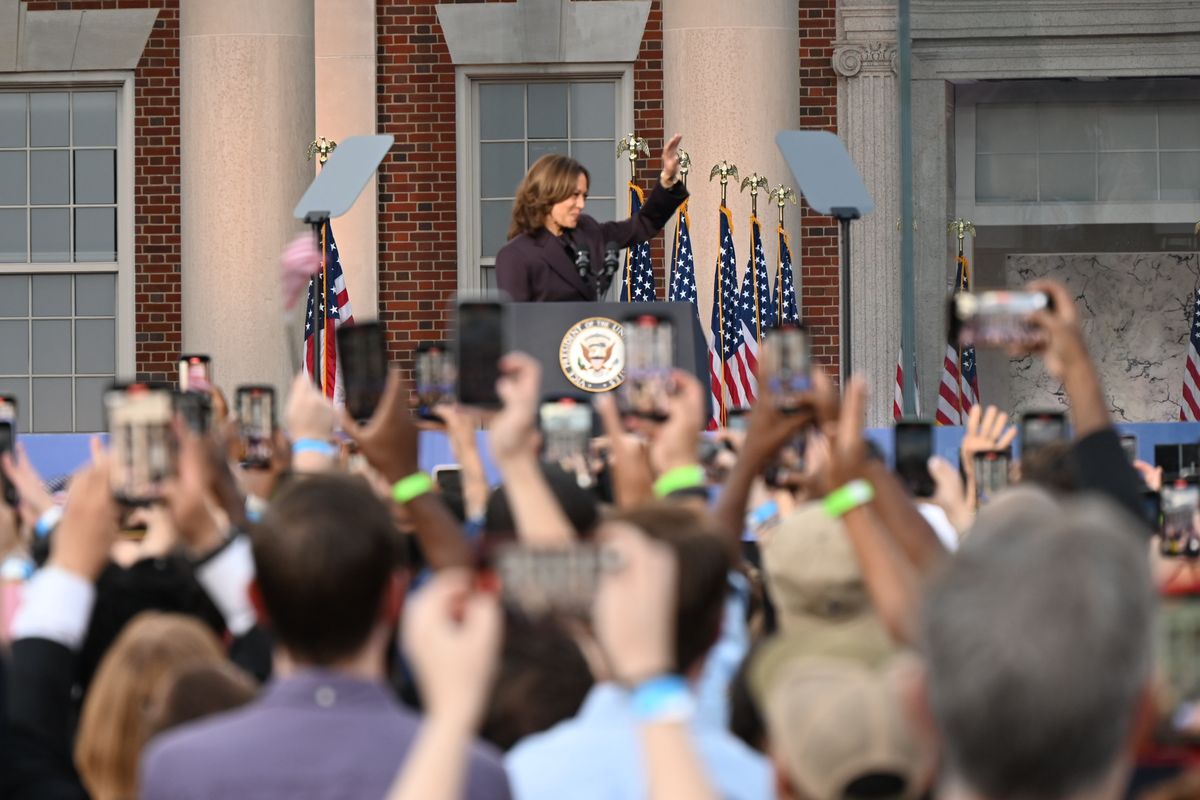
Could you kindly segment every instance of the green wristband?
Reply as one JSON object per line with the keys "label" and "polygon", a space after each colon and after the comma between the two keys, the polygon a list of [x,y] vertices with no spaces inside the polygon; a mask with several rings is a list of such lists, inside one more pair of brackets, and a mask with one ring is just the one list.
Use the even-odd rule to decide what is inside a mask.
{"label": "green wristband", "polygon": [[431,477],[426,472],[419,472],[408,476],[396,482],[392,488],[392,498],[396,503],[405,504],[433,490],[434,483]]}
{"label": "green wristband", "polygon": [[675,467],[662,475],[654,483],[653,490],[656,497],[663,498],[677,491],[703,486],[705,482],[705,472],[703,467],[697,464]]}
{"label": "green wristband", "polygon": [[824,510],[831,517],[837,519],[849,512],[874,500],[875,492],[871,483],[862,479],[857,479],[849,482],[827,495],[823,503]]}

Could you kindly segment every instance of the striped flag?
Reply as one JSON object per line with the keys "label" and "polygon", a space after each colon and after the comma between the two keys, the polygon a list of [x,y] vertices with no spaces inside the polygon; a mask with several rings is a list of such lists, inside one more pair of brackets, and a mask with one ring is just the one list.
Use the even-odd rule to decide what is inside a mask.
{"label": "striped flag", "polygon": [[[619,298],[621,302],[651,302],[657,300],[657,288],[649,242],[639,242],[627,250],[625,270]],[[644,194],[641,188],[631,181],[628,185],[630,193],[630,216],[636,216],[644,203]]]}
{"label": "striped flag", "polygon": [[1200,286],[1195,291],[1194,311],[1183,378],[1181,406],[1179,420],[1184,421],[1200,421]]}
{"label": "striped flag", "polygon": [[783,227],[779,225],[778,229],[779,243],[779,250],[776,279],[776,287],[773,297],[776,303],[776,311],[778,323],[800,323],[800,317],[792,267],[792,261],[788,236]]}
{"label": "striped flag", "polygon": [[723,426],[729,409],[751,406],[755,392],[753,365],[748,361],[749,352],[744,338],[742,313],[738,288],[736,256],[733,238],[731,212],[723,205],[720,209],[719,255],[714,286],[713,308],[710,323],[710,368],[717,378],[712,390],[718,399],[718,420]]}
{"label": "striped flag", "polygon": [[[898,357],[896,372],[896,381],[893,410],[894,419],[899,420],[905,415],[903,411],[904,405],[904,353],[902,345]],[[917,417],[921,416],[918,376],[914,374],[914,412]]]}
{"label": "striped flag", "polygon": [[742,284],[740,303],[742,308],[745,339],[755,359],[762,339],[767,329],[775,326],[776,308],[770,285],[759,220],[752,216],[751,221],[753,255],[748,261]]}
{"label": "striped flag", "polygon": [[[699,313],[693,248],[690,237],[690,222],[687,212],[687,201],[685,200],[678,212],[676,229],[672,248],[671,275],[668,297],[670,301],[690,302],[699,319]],[[709,370],[711,398],[711,406],[714,416],[710,418],[707,427],[711,431],[717,427],[720,406],[715,387],[720,387],[720,382],[715,371],[713,355],[710,348],[709,359]]]}
{"label": "striped flag", "polygon": [[[342,396],[341,377],[337,362],[335,330],[343,324],[354,323],[347,289],[330,223],[326,222],[321,232],[322,266],[309,283],[304,336],[305,354],[304,359],[305,373],[313,377],[314,383],[321,388],[325,396],[337,400]],[[313,335],[319,328],[321,336]]]}
{"label": "striped flag", "polygon": [[[979,402],[979,397],[975,348],[970,345],[963,347],[959,351],[957,342],[948,342],[946,351],[935,420],[938,425],[965,425],[971,408]],[[957,258],[956,291],[970,291],[969,264],[964,255]]]}

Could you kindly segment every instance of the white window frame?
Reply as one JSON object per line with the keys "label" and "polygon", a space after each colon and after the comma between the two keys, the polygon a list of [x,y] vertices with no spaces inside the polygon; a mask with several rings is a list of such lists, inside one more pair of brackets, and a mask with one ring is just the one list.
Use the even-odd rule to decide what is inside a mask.
{"label": "white window frame", "polygon": [[[461,66],[456,68],[457,227],[460,234],[458,238],[458,291],[479,292],[484,290],[482,266],[492,266],[494,259],[483,259],[479,253],[480,221],[477,209],[481,190],[478,167],[479,123],[477,112],[477,83],[508,80],[520,81],[560,79],[567,81],[596,79],[616,82],[618,113],[615,140],[633,129],[634,84],[632,64],[602,64],[500,65]],[[622,187],[627,183],[626,167],[613,153],[613,161],[618,217],[621,212]]]}
{"label": "white window frame", "polygon": [[[0,73],[0,88],[36,91],[44,90],[113,89],[117,92],[117,160],[116,169],[117,191],[117,260],[113,262],[70,262],[0,263],[0,274],[111,273],[116,275],[116,375],[118,380],[136,375],[135,350],[135,324],[134,225],[135,215],[134,165],[135,85],[133,71],[98,71],[94,72],[34,72]],[[72,397],[72,413],[74,419],[74,397]]]}
{"label": "white window frame", "polygon": [[1150,201],[1112,202],[976,203],[976,106],[982,103],[1036,103],[1070,102],[1091,103],[1197,101],[1200,81],[1163,79],[1150,80],[1066,82],[1048,79],[1044,82],[985,82],[958,86],[956,90],[954,124],[956,216],[970,220],[977,226],[1061,225],[1151,223],[1163,224],[1194,223],[1200,218],[1200,203]]}

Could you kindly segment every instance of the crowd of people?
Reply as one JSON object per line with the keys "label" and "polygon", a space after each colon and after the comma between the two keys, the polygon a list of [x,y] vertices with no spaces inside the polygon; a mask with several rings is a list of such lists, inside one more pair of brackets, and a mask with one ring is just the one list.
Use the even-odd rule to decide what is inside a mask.
{"label": "crowd of people", "polygon": [[[300,375],[293,384],[269,464],[245,468],[238,426],[218,402],[208,434],[176,425],[177,463],[161,504],[130,510],[112,499],[109,455],[98,442],[61,499],[50,492],[18,445],[0,464],[20,497],[17,507],[0,506],[0,539],[9,555],[37,565],[21,584],[3,655],[0,798],[351,798],[517,800],[577,798],[875,800],[935,797],[978,800],[1090,800],[1200,797],[1187,705],[1157,657],[1162,595],[1185,599],[1193,577],[1189,562],[1161,559],[1142,497],[1162,476],[1125,456],[1069,295],[1059,283],[1039,283],[1053,302],[1030,320],[1042,333],[1038,354],[1068,398],[1073,437],[1053,454],[1020,466],[1020,482],[977,507],[973,455],[1009,447],[1014,431],[998,409],[975,409],[963,443],[962,468],[932,459],[933,495],[917,498],[865,438],[865,383],[854,377],[841,387],[815,366],[805,403],[784,409],[765,374],[744,431],[704,435],[706,387],[678,372],[663,421],[631,423],[607,395],[594,403],[605,434],[594,480],[585,481],[540,457],[540,365],[520,352],[502,357],[499,410],[486,416],[449,404],[438,411],[461,470],[461,486],[442,489],[419,468],[419,432],[406,383],[395,370],[371,419],[352,421]],[[475,432],[480,424],[501,481],[490,486]]]}

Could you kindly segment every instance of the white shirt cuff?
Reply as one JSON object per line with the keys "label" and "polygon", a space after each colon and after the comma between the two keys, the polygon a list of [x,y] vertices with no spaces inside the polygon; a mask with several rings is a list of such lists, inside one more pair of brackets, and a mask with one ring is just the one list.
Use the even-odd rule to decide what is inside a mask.
{"label": "white shirt cuff", "polygon": [[37,572],[24,589],[23,599],[12,626],[12,636],[14,640],[25,638],[41,638],[57,642],[75,651],[81,647],[86,634],[95,601],[96,591],[92,583],[79,575],[55,566],[47,566]]}
{"label": "white shirt cuff", "polygon": [[257,623],[257,617],[249,598],[248,588],[256,573],[250,543],[246,536],[238,536],[219,553],[196,570],[196,577],[222,615],[230,632],[236,636],[244,635]]}

